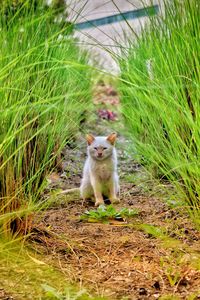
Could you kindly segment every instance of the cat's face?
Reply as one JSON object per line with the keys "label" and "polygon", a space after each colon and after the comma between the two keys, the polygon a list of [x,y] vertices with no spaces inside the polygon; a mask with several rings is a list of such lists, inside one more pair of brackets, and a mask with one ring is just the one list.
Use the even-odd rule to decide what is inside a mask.
{"label": "cat's face", "polygon": [[86,140],[87,138],[88,148],[88,152],[91,157],[97,160],[103,160],[107,158],[112,155],[115,142],[116,138],[116,134],[114,133],[112,133],[112,134],[106,137],[102,137],[102,136],[95,137],[91,135],[87,135]]}

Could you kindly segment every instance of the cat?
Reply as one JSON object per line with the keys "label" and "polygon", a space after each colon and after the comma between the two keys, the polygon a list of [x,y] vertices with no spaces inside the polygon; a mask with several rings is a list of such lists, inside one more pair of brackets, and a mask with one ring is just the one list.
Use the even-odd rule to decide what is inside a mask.
{"label": "cat", "polygon": [[95,200],[95,206],[100,206],[98,205],[104,204],[104,197],[109,199],[111,203],[118,203],[120,199],[116,198],[119,193],[119,181],[117,171],[117,155],[115,147],[116,136],[117,137],[116,133],[112,133],[106,137],[100,136],[95,137],[89,133],[86,137],[87,143],[87,152],[88,156],[85,162],[83,172],[83,176],[80,188],[80,193],[83,200],[90,199]]}

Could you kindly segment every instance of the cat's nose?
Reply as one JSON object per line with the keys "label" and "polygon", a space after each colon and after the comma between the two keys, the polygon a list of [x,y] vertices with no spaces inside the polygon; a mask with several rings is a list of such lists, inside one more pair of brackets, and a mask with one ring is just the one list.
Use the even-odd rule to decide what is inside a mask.
{"label": "cat's nose", "polygon": [[98,154],[98,157],[101,157],[102,155],[102,153],[100,151]]}

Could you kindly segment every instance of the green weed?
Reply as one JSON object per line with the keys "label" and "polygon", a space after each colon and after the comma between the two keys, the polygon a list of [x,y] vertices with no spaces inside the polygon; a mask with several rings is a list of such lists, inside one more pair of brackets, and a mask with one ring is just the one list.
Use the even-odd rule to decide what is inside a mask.
{"label": "green weed", "polygon": [[132,209],[122,208],[122,209],[118,211],[111,205],[106,206],[104,205],[100,205],[97,209],[93,210],[86,211],[81,217],[81,220],[86,220],[90,222],[99,222],[97,221],[103,222],[107,222],[110,220],[124,220],[124,218],[130,218],[135,216],[138,215],[139,211],[136,209]]}
{"label": "green weed", "polygon": [[51,286],[45,284],[41,286],[44,289],[45,293],[45,298],[46,300],[50,299],[65,300],[102,300],[106,300],[106,298],[98,297],[93,297],[89,295],[85,289],[83,289],[79,291],[78,292],[71,289],[65,289],[64,293],[63,291],[62,293],[57,291],[57,289],[56,289]]}
{"label": "green weed", "polygon": [[164,273],[168,280],[171,287],[174,287],[178,282],[181,277],[181,275],[179,271],[177,266],[172,266],[169,261],[166,262],[165,260],[161,258],[160,261],[161,266],[164,271]]}

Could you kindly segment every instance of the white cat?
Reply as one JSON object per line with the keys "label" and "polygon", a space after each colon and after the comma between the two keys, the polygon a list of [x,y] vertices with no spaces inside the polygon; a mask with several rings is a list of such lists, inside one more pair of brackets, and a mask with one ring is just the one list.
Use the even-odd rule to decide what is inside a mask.
{"label": "white cat", "polygon": [[88,156],[85,163],[83,172],[83,176],[80,188],[80,192],[83,199],[95,199],[95,206],[99,206],[99,205],[104,203],[104,197],[107,197],[111,203],[115,203],[119,202],[117,196],[119,192],[119,183],[117,171],[117,155],[115,147],[116,133],[113,133],[106,137],[99,136],[95,137],[89,134],[86,137],[88,145],[87,150]]}

